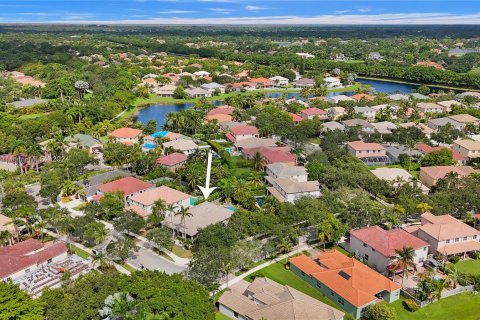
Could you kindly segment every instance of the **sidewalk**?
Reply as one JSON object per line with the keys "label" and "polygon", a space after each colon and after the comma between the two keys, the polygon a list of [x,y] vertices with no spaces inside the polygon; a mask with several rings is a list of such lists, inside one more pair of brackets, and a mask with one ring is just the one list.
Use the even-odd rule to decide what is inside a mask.
{"label": "sidewalk", "polygon": [[[297,252],[303,252],[301,251],[312,249],[309,245],[305,244],[301,244],[298,248],[296,247],[290,252],[286,254],[281,255],[269,261],[255,267],[238,276],[229,279],[228,283],[229,287],[239,282],[245,278],[246,277],[254,273],[275,263],[284,259],[288,256],[291,256],[297,254]],[[217,292],[223,290],[227,288],[227,283],[223,283],[217,290]]]}

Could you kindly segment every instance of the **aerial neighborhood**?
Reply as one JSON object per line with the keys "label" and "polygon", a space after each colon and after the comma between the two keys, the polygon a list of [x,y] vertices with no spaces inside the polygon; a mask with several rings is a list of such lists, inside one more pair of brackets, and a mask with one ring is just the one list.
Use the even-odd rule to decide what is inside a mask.
{"label": "aerial neighborhood", "polygon": [[[248,29],[173,27],[164,29],[122,26],[103,29],[93,25],[77,29],[40,26],[31,30],[18,26],[0,33],[0,46],[7,48],[0,62],[0,297],[15,306],[11,319],[163,319],[322,320],[469,319],[479,314],[480,262],[480,96],[478,39],[467,30],[441,30],[440,36],[418,35],[412,29],[346,34],[334,29],[324,34],[292,29]],[[0,305],[0,320],[6,309]]]}

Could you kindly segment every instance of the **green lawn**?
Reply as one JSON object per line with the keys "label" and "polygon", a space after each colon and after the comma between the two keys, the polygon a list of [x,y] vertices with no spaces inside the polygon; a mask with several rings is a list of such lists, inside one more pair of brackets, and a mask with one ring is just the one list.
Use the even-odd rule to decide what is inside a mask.
{"label": "green lawn", "polygon": [[80,248],[73,245],[70,246],[71,251],[80,257],[84,259],[88,259],[90,256],[90,254],[84,250]]}
{"label": "green lawn", "polygon": [[174,245],[171,251],[176,255],[179,257],[184,258],[189,258],[192,256],[192,252],[189,250],[187,250],[176,245]]}
{"label": "green lawn", "polygon": [[121,266],[132,273],[138,270],[129,264],[127,263],[123,263],[125,264],[121,264],[123,265]]}
{"label": "green lawn", "polygon": [[[324,295],[309,284],[297,276],[291,271],[284,268],[284,264],[285,260],[281,261],[273,264],[257,272],[266,277],[283,285],[287,285],[296,289],[304,293],[325,303],[338,309],[339,307],[332,301]],[[251,282],[253,281],[253,277],[249,276],[244,280]]]}
{"label": "green lawn", "polygon": [[23,120],[32,119],[47,115],[46,113],[35,113],[31,114],[27,114],[19,116],[19,119]]}
{"label": "green lawn", "polygon": [[221,313],[217,312],[215,316],[215,320],[230,320],[230,318],[225,315]]}
{"label": "green lawn", "polygon": [[437,319],[442,320],[446,319],[455,320],[478,320],[480,317],[480,295],[473,295],[470,293],[463,293],[465,294],[460,294],[434,302],[434,303],[423,308],[415,312],[410,312],[404,309],[401,299],[392,304],[396,310],[398,315],[398,320],[414,320]]}
{"label": "green lawn", "polygon": [[461,261],[455,264],[448,264],[446,268],[456,266],[457,270],[463,273],[478,275],[480,274],[480,260],[464,260],[466,261]]}

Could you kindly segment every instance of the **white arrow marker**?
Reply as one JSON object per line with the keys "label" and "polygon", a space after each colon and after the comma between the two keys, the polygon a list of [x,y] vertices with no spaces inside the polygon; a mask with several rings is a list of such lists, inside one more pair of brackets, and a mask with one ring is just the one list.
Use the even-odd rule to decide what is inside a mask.
{"label": "white arrow marker", "polygon": [[210,179],[211,171],[212,157],[212,153],[210,152],[208,152],[207,168],[206,179],[205,187],[199,186],[198,187],[202,193],[205,199],[206,200],[209,196],[216,188],[217,187],[214,187],[210,188]]}

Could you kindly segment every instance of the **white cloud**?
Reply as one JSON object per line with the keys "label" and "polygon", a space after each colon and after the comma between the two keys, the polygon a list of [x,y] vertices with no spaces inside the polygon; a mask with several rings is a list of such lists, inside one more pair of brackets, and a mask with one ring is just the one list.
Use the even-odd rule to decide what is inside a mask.
{"label": "white cloud", "polygon": [[157,13],[164,14],[182,14],[195,13],[198,11],[186,10],[163,10],[165,11],[160,11]]}
{"label": "white cloud", "polygon": [[221,8],[210,8],[207,10],[214,12],[227,14],[232,12],[232,10],[231,9]]}
{"label": "white cloud", "polygon": [[244,6],[244,9],[248,11],[254,11],[263,10],[270,9],[267,7],[258,6],[250,5],[246,5],[248,6]]}
{"label": "white cloud", "polygon": [[[296,16],[274,16],[252,17],[229,17],[210,19],[212,18],[164,18],[158,17],[140,20],[131,19],[127,20],[119,20],[107,21],[86,19],[83,21],[71,21],[71,23],[122,24],[130,24],[137,25],[141,24],[158,25],[170,24],[181,25],[279,25],[311,25],[315,24],[324,25],[339,25],[343,24],[348,25],[398,25],[407,24],[412,25],[431,24],[465,24],[478,25],[480,20],[480,12],[465,15],[431,12],[433,13],[403,13],[395,14],[391,13],[377,14],[353,14],[337,15],[333,14],[310,17]],[[43,22],[66,23],[66,20],[56,21],[52,20]]]}
{"label": "white cloud", "polygon": [[333,12],[335,14],[343,14],[353,12],[350,10],[338,10]]}

